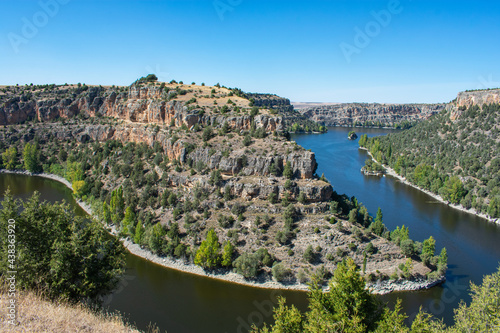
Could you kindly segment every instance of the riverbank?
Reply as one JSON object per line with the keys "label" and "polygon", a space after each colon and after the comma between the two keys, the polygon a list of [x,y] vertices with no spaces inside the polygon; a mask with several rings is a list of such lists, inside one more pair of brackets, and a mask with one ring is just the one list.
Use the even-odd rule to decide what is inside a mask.
{"label": "riverbank", "polygon": [[363,147],[358,148],[367,152],[370,157],[376,162],[380,164],[384,168],[386,172],[385,174],[397,179],[402,183],[409,186],[421,191],[435,199],[439,202],[457,210],[477,216],[497,224],[500,224],[500,219],[492,218],[485,214],[478,212],[472,208],[468,209],[463,206],[459,204],[452,204],[445,200],[439,195],[429,191],[421,188],[409,182],[406,178],[401,176],[395,172],[395,170],[386,165],[384,165],[376,160],[369,150]]}
{"label": "riverbank", "polygon": [[[279,289],[305,291],[309,288],[307,284],[301,283],[282,283],[263,278],[252,281],[248,281],[242,276],[233,272],[207,272],[198,266],[184,261],[158,256],[127,239],[120,239],[130,253],[167,268],[176,270],[195,275],[221,280],[226,282],[264,289]],[[428,281],[423,279],[413,281],[403,280],[398,280],[394,281],[390,280],[378,282],[366,286],[375,294],[386,294],[395,291],[411,291],[427,289],[443,281],[444,280],[432,281]],[[18,171],[0,170],[0,173],[18,174],[30,176],[36,176],[53,180],[60,182],[73,191],[71,183],[64,178],[56,175],[44,173],[39,173],[33,174],[26,171]],[[76,200],[77,204],[90,216],[94,216],[92,209],[88,204],[80,200]],[[118,237],[118,231],[113,227],[105,227],[111,234]],[[328,287],[323,289],[327,291]]]}

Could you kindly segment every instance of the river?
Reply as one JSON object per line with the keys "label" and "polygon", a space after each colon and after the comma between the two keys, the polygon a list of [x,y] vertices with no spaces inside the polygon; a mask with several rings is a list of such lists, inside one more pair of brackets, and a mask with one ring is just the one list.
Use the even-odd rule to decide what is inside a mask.
{"label": "river", "polygon": [[[478,217],[452,209],[421,192],[390,177],[370,177],[362,175],[359,171],[367,157],[367,153],[359,150],[357,142],[347,140],[348,128],[330,128],[328,134],[316,135],[295,135],[291,138],[306,148],[315,152],[318,163],[318,174],[324,173],[337,192],[357,197],[374,214],[380,205],[384,214],[384,223],[391,229],[403,224],[409,227],[411,238],[421,241],[432,235],[436,240],[437,252],[444,246],[448,249],[449,265],[446,283],[427,291],[399,293],[381,296],[381,300],[393,304],[398,297],[403,300],[403,309],[412,317],[421,305],[438,318],[443,318],[447,324],[452,322],[453,312],[461,299],[468,300],[469,281],[481,283],[483,275],[493,273],[499,264],[500,256],[500,227]],[[307,298],[304,292],[266,290],[243,286],[188,274],[165,268],[130,254],[127,257],[127,270],[117,290],[104,301],[109,310],[120,312],[140,329],[146,329],[150,323],[156,324],[160,331],[180,333],[197,332],[246,332],[252,323],[272,322],[270,307],[276,303],[276,296],[281,295],[302,310],[307,309]],[[76,204],[71,195],[71,191],[61,184],[52,180],[21,175],[0,174],[0,199],[8,186],[16,197],[28,198],[35,190],[41,192],[43,199],[53,202],[63,200],[74,206],[78,215],[86,214]],[[370,136],[387,134],[388,130],[358,129],[358,135],[366,133]]]}
{"label": "river", "polygon": [[[352,129],[333,127],[324,135],[295,135],[291,138],[305,148],[314,151],[319,165],[317,172],[320,176],[323,172],[336,192],[354,196],[367,207],[370,213],[374,215],[379,206],[382,210],[386,226],[392,230],[397,226],[405,225],[409,227],[411,239],[422,241],[432,235],[436,240],[436,253],[446,246],[448,254],[448,270],[446,275],[447,281],[442,285],[426,291],[398,293],[382,296],[381,299],[392,304],[398,298],[403,299],[403,308],[412,319],[421,305],[429,312],[449,323],[453,322],[453,309],[458,306],[460,299],[470,301],[468,288],[470,281],[480,284],[484,275],[490,274],[496,271],[500,260],[500,226],[473,215],[453,209],[418,190],[406,185],[391,177],[364,176],[360,170],[368,156],[367,152],[359,149],[358,140],[352,141],[347,140],[348,132]],[[365,133],[369,136],[384,135],[392,131],[383,129],[359,129],[355,129],[359,137]]]}

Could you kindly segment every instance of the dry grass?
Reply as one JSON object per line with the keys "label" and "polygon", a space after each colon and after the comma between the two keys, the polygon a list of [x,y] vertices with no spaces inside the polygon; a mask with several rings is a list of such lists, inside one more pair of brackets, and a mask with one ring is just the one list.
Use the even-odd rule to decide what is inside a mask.
{"label": "dry grass", "polygon": [[44,300],[39,296],[31,292],[22,293],[17,295],[17,318],[18,326],[13,326],[8,323],[7,312],[7,307],[9,300],[7,293],[0,291],[0,332],[139,332],[125,323],[119,315],[97,314],[82,305],[70,305],[64,302],[52,302]]}

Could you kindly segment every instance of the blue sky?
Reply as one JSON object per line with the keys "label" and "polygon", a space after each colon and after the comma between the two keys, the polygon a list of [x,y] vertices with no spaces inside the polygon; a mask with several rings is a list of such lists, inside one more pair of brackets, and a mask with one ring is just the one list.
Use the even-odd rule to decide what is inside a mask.
{"label": "blue sky", "polygon": [[2,0],[0,4],[0,84],[53,83],[73,83],[129,85],[138,77],[154,72],[163,81],[174,79],[190,83],[221,84],[251,92],[271,92],[295,101],[324,102],[449,102],[460,90],[500,87],[500,2],[494,1],[342,0],[338,1],[208,0],[166,0],[162,1],[92,0]]}

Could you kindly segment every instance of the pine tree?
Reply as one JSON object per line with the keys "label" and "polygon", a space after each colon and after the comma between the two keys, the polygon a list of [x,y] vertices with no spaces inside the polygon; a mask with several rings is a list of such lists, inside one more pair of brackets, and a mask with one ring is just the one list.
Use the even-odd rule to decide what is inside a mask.
{"label": "pine tree", "polygon": [[220,261],[220,256],[219,252],[220,246],[217,235],[214,230],[215,229],[210,229],[205,240],[201,243],[200,247],[196,253],[195,260],[194,259],[195,264],[200,266],[206,269],[214,269],[219,265]]}
{"label": "pine tree", "polygon": [[234,251],[234,247],[231,243],[230,241],[227,241],[224,247],[222,257],[222,266],[226,267],[230,267],[232,264],[232,258]]}
{"label": "pine tree", "polygon": [[8,170],[13,170],[16,168],[17,162],[17,150],[15,146],[11,146],[2,153],[2,155],[3,167]]}
{"label": "pine tree", "polygon": [[24,168],[32,173],[41,171],[41,167],[39,161],[39,154],[37,145],[29,143],[25,144],[23,152]]}
{"label": "pine tree", "polygon": [[291,166],[291,162],[289,161],[287,162],[286,163],[283,172],[283,176],[288,179],[292,179],[293,175],[293,171]]}
{"label": "pine tree", "polygon": [[145,231],[142,221],[138,221],[135,230],[134,239],[134,243],[141,245],[143,244],[144,235]]}
{"label": "pine tree", "polygon": [[135,214],[130,206],[126,208],[126,209],[123,221],[122,222],[122,226],[121,233],[126,236],[132,236],[133,230],[134,230],[135,220]]}
{"label": "pine tree", "polygon": [[434,257],[435,251],[435,241],[434,239],[431,235],[428,239],[424,240],[423,244],[421,257],[422,261],[425,265],[429,265],[431,263],[431,259]]}

